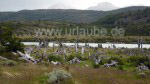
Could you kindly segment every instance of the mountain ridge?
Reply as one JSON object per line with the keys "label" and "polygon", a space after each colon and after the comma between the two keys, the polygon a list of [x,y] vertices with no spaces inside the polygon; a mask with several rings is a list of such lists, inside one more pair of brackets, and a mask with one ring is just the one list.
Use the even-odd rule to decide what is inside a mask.
{"label": "mountain ridge", "polygon": [[77,23],[91,23],[97,21],[98,19],[110,14],[118,13],[137,10],[142,10],[147,7],[132,7],[128,8],[124,8],[111,11],[99,11],[89,10],[85,10],[69,9],[46,9],[30,10],[23,10],[15,12],[0,12],[0,19],[1,23],[3,21],[23,21],[21,20],[30,21],[40,20],[55,21],[63,21]]}

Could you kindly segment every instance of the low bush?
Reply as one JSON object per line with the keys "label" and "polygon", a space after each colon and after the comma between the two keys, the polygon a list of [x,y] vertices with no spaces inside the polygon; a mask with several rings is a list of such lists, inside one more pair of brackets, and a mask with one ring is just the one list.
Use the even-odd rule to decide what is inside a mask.
{"label": "low bush", "polygon": [[[72,75],[69,73],[63,70],[53,70],[53,71],[47,74],[41,79],[42,81],[40,82],[44,82],[49,84],[74,84],[72,79]],[[46,81],[47,82],[45,82],[45,81]]]}
{"label": "low bush", "polygon": [[6,53],[3,53],[2,56],[8,59],[18,61],[19,60],[19,56],[17,55],[15,55],[10,52]]}
{"label": "low bush", "polygon": [[92,63],[93,68],[99,68],[101,66],[98,64]]}
{"label": "low bush", "polygon": [[118,62],[119,65],[123,65],[124,64],[123,59],[116,57],[112,57],[107,60],[106,61],[107,63],[111,63],[112,60]]}
{"label": "low bush", "polygon": [[124,67],[122,66],[118,66],[118,70],[124,70]]}
{"label": "low bush", "polygon": [[75,58],[75,56],[71,54],[72,55],[67,56],[67,61],[69,61]]}
{"label": "low bush", "polygon": [[4,60],[6,61],[1,61],[0,64],[6,66],[15,66],[19,64],[15,61],[11,60]]}
{"label": "low bush", "polygon": [[38,63],[38,65],[42,65],[49,66],[50,64],[51,63],[46,61],[42,61]]}
{"label": "low bush", "polygon": [[4,46],[1,46],[0,44],[0,54],[1,56],[3,52],[4,53],[6,51]]}
{"label": "low bush", "polygon": [[84,57],[82,57],[82,55],[78,53],[79,54],[72,54],[67,57],[67,61],[69,61],[75,58],[75,57],[82,61],[85,61],[87,59]]}
{"label": "low bush", "polygon": [[48,55],[48,59],[51,63],[51,61],[55,61],[56,63],[56,61],[61,62],[63,61],[63,57],[61,56],[54,55],[50,55],[49,57]]}
{"label": "low bush", "polygon": [[150,70],[150,61],[148,62],[144,62],[144,65],[148,67]]}
{"label": "low bush", "polygon": [[130,65],[137,66],[141,64],[141,63],[145,64],[144,63],[150,62],[150,59],[148,57],[144,56],[132,56],[127,59],[129,64],[130,63],[132,64]]}

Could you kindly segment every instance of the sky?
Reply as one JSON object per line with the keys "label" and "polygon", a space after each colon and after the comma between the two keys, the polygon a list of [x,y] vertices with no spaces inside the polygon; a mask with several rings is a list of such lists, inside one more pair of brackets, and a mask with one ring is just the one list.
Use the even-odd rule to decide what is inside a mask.
{"label": "sky", "polygon": [[[88,7],[97,5],[99,3],[103,2],[107,2],[111,3],[116,6],[119,7],[135,6],[140,5],[146,6],[150,6],[150,0],[0,0],[0,11],[16,11],[28,9],[30,10],[37,9],[47,9],[52,6],[58,6],[60,4],[64,4],[68,6],[66,7],[70,7],[74,9],[87,9]],[[55,5],[56,4],[58,5]]]}

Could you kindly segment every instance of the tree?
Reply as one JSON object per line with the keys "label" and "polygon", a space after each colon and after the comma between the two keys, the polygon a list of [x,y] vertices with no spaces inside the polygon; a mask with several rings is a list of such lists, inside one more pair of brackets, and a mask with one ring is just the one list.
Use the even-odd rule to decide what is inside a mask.
{"label": "tree", "polygon": [[16,52],[17,50],[22,51],[23,51],[23,49],[24,45],[18,40],[20,39],[15,38],[13,35],[13,33],[11,29],[6,27],[0,27],[0,44],[5,47],[6,52]]}

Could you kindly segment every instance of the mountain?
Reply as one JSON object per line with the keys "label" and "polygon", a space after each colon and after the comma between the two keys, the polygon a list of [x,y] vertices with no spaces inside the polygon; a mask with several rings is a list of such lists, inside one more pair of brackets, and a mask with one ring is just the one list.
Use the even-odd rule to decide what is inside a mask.
{"label": "mountain", "polygon": [[108,2],[105,2],[97,4],[97,6],[93,6],[88,8],[88,10],[92,10],[103,11],[108,11],[118,9],[118,7],[117,7],[112,4]]}
{"label": "mountain", "polygon": [[1,23],[3,21],[35,21],[39,20],[54,21],[63,21],[77,23],[91,23],[96,21],[101,18],[105,17],[105,16],[113,14],[124,13],[130,11],[142,10],[146,8],[147,7],[126,7],[128,8],[124,8],[111,11],[100,11],[86,10],[82,10],[66,9],[47,9],[31,10],[23,10],[16,12],[0,12],[0,19]]}

